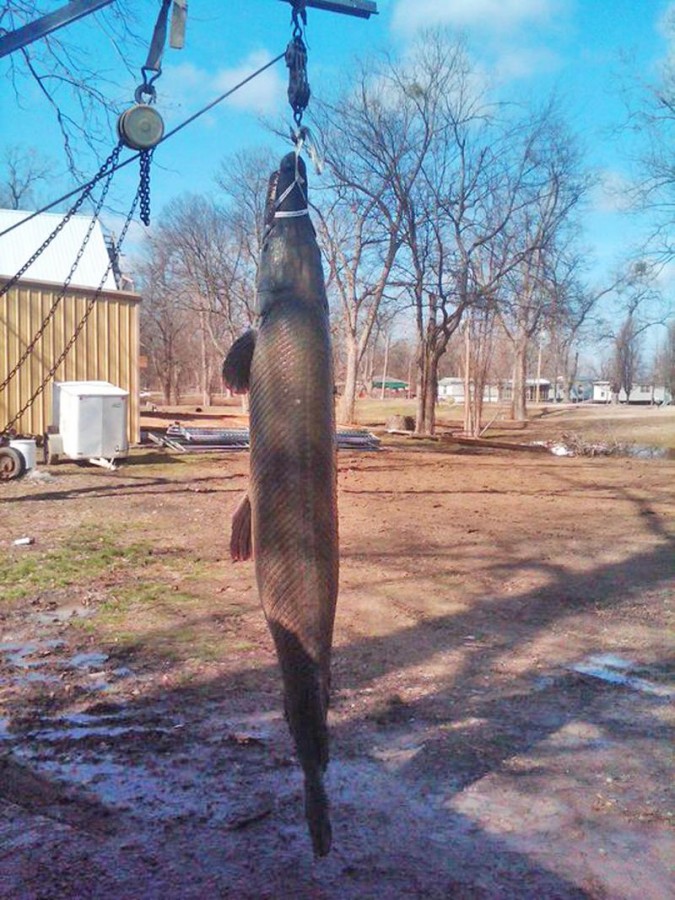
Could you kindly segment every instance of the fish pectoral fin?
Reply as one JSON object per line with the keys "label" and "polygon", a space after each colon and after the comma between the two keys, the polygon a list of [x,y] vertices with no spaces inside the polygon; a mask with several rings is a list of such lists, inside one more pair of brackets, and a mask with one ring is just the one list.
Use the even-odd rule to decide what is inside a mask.
{"label": "fish pectoral fin", "polygon": [[252,556],[251,506],[248,494],[247,493],[237,507],[232,517],[230,548],[231,557],[234,562],[249,560]]}
{"label": "fish pectoral fin", "polygon": [[249,389],[251,365],[256,339],[256,331],[250,328],[234,342],[227,355],[223,364],[222,373],[223,378],[228,388],[237,393],[245,393]]}

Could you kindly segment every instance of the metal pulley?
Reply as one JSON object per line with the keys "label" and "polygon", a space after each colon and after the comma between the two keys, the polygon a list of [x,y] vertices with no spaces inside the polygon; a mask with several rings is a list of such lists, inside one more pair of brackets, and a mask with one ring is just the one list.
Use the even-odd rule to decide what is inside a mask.
{"label": "metal pulley", "polygon": [[141,151],[153,148],[160,142],[164,134],[164,123],[161,116],[154,107],[144,103],[139,103],[122,113],[118,120],[117,127],[118,135],[123,144],[133,150]]}

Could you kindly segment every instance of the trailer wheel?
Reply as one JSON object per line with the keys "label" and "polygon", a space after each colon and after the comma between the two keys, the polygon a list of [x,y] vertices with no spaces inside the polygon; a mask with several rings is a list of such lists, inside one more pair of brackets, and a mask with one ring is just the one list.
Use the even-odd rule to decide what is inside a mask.
{"label": "trailer wheel", "polygon": [[26,469],[26,460],[22,454],[10,446],[0,447],[0,480],[4,481],[13,479],[22,476]]}
{"label": "trailer wheel", "polygon": [[52,465],[58,463],[60,458],[57,452],[56,454],[50,445],[50,436],[48,433],[44,435],[43,450],[43,457],[45,465]]}

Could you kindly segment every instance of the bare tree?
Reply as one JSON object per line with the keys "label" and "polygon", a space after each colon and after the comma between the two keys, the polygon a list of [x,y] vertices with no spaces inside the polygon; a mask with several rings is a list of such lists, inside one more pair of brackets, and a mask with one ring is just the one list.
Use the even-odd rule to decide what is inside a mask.
{"label": "bare tree", "polygon": [[657,277],[659,266],[644,259],[631,265],[623,277],[619,279],[615,288],[616,300],[599,325],[598,342],[610,343],[611,355],[609,379],[614,402],[618,402],[620,389],[627,390],[627,384],[632,386],[638,364],[641,336],[656,325],[665,325],[669,319],[668,302],[660,289]]}
{"label": "bare tree", "polygon": [[526,398],[527,360],[530,343],[566,296],[556,290],[556,268],[561,258],[560,247],[567,245],[567,232],[573,222],[573,215],[589,186],[589,179],[583,174],[579,153],[574,139],[557,114],[554,103],[550,103],[534,120],[533,140],[528,143],[525,160],[529,168],[521,203],[508,223],[509,241],[520,260],[508,273],[508,295],[500,310],[501,323],[513,347],[512,418],[522,421],[526,419]]}
{"label": "bare tree", "polygon": [[278,164],[270,149],[260,148],[251,151],[238,153],[222,161],[215,180],[224,197],[227,226],[229,237],[228,245],[237,251],[236,266],[232,267],[233,277],[230,282],[228,296],[230,303],[228,310],[229,321],[234,328],[252,324],[255,318],[255,287],[265,228],[265,210],[269,176]]}
{"label": "bare tree", "polygon": [[552,302],[544,324],[548,337],[549,365],[554,375],[560,378],[560,398],[565,402],[571,402],[573,383],[577,378],[580,353],[580,342],[591,325],[595,324],[594,314],[603,299],[620,291],[626,275],[622,274],[611,277],[605,285],[590,285],[585,278],[585,254],[566,247],[551,269],[551,279]]}
{"label": "bare tree", "polygon": [[144,301],[141,305],[141,344],[143,352],[148,358],[148,374],[153,383],[160,385],[166,405],[178,401],[181,383],[188,370],[190,360],[192,356],[190,318],[173,286],[173,274],[171,268],[171,257],[167,247],[161,240],[155,241],[151,238],[147,238],[146,258],[138,265],[137,273],[143,292]]}
{"label": "bare tree", "polygon": [[[400,261],[412,274],[410,289],[416,311],[419,346],[420,387],[416,426],[419,433],[434,431],[439,361],[466,311],[476,304],[481,310],[499,302],[503,326],[509,331],[519,356],[519,372],[524,373],[527,345],[543,314],[544,250],[584,191],[584,181],[576,174],[577,153],[558,120],[554,102],[533,116],[519,117],[514,110],[496,109],[475,88],[475,79],[460,45],[449,48],[440,38],[427,35],[421,65],[426,81],[418,75],[416,96],[425,97],[419,113],[423,120],[433,110],[429,127],[434,137],[423,167],[423,178],[413,186],[406,210],[405,253]],[[534,314],[534,300],[540,301],[540,309]]]}
{"label": "bare tree", "polygon": [[642,332],[637,328],[635,320],[630,314],[622,324],[615,338],[612,358],[610,386],[613,402],[618,402],[620,393],[623,389],[628,400],[638,374],[641,358],[640,336]]}
{"label": "bare tree", "polygon": [[439,33],[426,33],[407,67],[396,71],[398,93],[412,105],[425,148],[418,176],[409,184],[401,198],[403,202],[403,252],[397,263],[396,283],[407,290],[415,313],[418,347],[417,433],[434,432],[440,361],[467,308],[481,296],[489,296],[493,285],[482,283],[478,256],[504,225],[498,213],[499,177],[506,174],[505,160],[498,147],[498,133],[485,99],[475,90],[474,76],[461,42],[450,43]]}
{"label": "bare tree", "polygon": [[655,358],[654,370],[655,380],[659,383],[664,385],[671,398],[670,402],[675,402],[675,320],[671,320],[668,325],[665,340],[657,352]]}
{"label": "bare tree", "polygon": [[362,64],[349,87],[332,103],[316,104],[313,117],[322,136],[324,153],[330,179],[318,211],[319,235],[328,262],[329,280],[342,308],[342,335],[345,345],[345,381],[338,411],[338,420],[345,424],[354,420],[359,369],[367,349],[401,244],[404,207],[428,148],[428,138],[418,118],[415,101],[400,90],[399,63],[388,56]]}
{"label": "bare tree", "polygon": [[480,436],[482,432],[483,408],[495,343],[494,334],[497,317],[495,303],[488,302],[481,305],[474,305],[465,319],[464,329],[465,347],[464,375],[465,385],[465,399],[464,430],[466,434],[476,437]]}
{"label": "bare tree", "polygon": [[[653,82],[646,82],[640,77],[636,79],[628,100],[629,116],[627,127],[637,135],[642,148],[636,160],[638,172],[633,191],[634,207],[650,216],[651,224],[643,252],[659,266],[675,259],[675,158],[673,152],[675,141],[675,56],[672,51],[660,68],[658,76]],[[665,23],[672,44],[675,40],[675,9],[671,5]]]}
{"label": "bare tree", "polygon": [[34,148],[28,148],[17,145],[11,145],[6,148],[0,162],[0,170],[2,174],[0,182],[0,205],[10,209],[29,209],[36,203],[37,197],[36,190],[42,184],[47,183],[53,172],[53,164],[47,160]]}
{"label": "bare tree", "polygon": [[[44,105],[46,115],[53,116],[60,130],[68,168],[79,178],[82,173],[82,151],[85,147],[98,157],[102,149],[109,150],[111,136],[118,113],[121,76],[139,70],[143,60],[143,43],[147,48],[157,10],[145,3],[140,13],[138,5],[127,0],[118,0],[111,6],[84,19],[75,26],[68,26],[34,42],[6,57],[9,77],[17,106],[22,107],[35,91]],[[0,29],[11,32],[40,17],[46,10],[37,0],[0,0]],[[101,40],[112,48],[117,65],[107,71],[102,67]]]}

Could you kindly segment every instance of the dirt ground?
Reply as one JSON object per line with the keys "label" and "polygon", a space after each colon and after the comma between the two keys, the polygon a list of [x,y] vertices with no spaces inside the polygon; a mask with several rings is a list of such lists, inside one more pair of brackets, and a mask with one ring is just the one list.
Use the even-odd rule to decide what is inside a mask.
{"label": "dirt ground", "polygon": [[[115,473],[67,462],[0,486],[0,896],[10,898],[340,898],[669,898],[673,896],[672,607],[675,584],[675,461],[666,459],[576,458],[398,439],[385,440],[380,452],[339,453],[341,583],[334,651],[329,788],[332,804],[334,847],[327,859],[314,861],[303,817],[301,778],[283,718],[275,656],[257,600],[251,563],[232,564],[228,557],[228,518],[246,485],[246,452],[186,454],[139,448]],[[553,414],[548,436],[568,429],[603,429],[603,411],[571,419],[563,412]],[[656,414],[630,413],[651,437]],[[625,414],[622,428],[638,441],[642,432]],[[672,430],[675,411],[660,413]]]}

